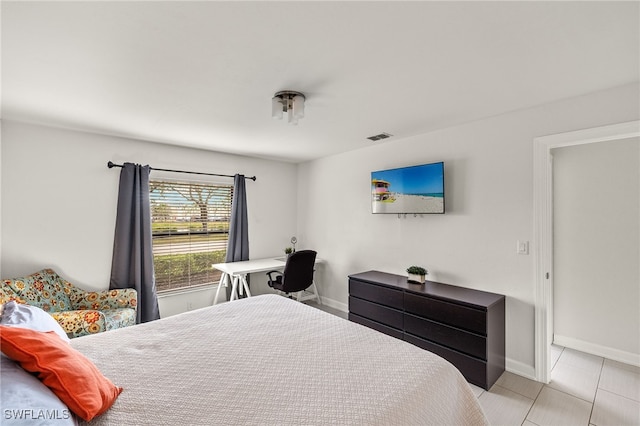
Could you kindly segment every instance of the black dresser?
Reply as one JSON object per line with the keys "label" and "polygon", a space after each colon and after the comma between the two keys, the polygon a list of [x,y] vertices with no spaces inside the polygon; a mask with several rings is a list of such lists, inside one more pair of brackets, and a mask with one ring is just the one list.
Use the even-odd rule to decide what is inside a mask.
{"label": "black dresser", "polygon": [[505,370],[505,296],[456,286],[428,281],[423,285],[406,282],[408,277],[376,271],[369,271],[349,276],[349,319],[437,354],[446,359],[457,367],[469,382],[488,390]]}

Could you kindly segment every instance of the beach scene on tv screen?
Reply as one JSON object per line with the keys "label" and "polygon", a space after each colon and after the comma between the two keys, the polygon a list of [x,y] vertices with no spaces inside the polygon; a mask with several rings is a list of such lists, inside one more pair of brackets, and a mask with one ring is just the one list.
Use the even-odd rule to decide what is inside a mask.
{"label": "beach scene on tv screen", "polygon": [[430,164],[372,172],[371,177],[372,213],[444,213],[444,194],[443,163]]}

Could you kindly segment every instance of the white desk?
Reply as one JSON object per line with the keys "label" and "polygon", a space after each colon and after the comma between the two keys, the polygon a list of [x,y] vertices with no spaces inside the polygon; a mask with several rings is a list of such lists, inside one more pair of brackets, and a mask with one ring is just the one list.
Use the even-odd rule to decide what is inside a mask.
{"label": "white desk", "polygon": [[[286,263],[286,258],[280,257],[278,258],[268,258],[251,260],[234,262],[213,264],[212,267],[222,272],[222,274],[214,300],[213,305],[217,304],[218,299],[221,288],[227,286],[230,279],[232,285],[230,302],[238,298],[238,288],[241,283],[240,291],[244,290],[249,298],[251,295],[246,278],[248,273],[263,272],[283,269]],[[316,258],[316,264],[325,262],[321,259]]]}

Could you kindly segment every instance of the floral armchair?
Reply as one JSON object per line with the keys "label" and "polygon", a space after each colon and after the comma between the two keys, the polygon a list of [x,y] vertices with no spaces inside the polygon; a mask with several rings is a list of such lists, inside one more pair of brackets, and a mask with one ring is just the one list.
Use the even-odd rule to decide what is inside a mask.
{"label": "floral armchair", "polygon": [[129,326],[136,324],[137,292],[133,289],[124,289],[95,292],[87,292],[75,286],[62,278],[52,269],[44,269],[29,276],[3,280],[0,284],[0,305],[13,300],[17,302],[36,306],[52,315],[71,338]]}

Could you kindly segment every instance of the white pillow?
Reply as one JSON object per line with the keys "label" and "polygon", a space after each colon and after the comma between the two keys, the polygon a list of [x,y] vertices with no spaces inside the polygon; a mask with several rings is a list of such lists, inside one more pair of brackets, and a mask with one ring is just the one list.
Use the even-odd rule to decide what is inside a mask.
{"label": "white pillow", "polygon": [[16,303],[15,301],[10,301],[4,305],[0,319],[0,324],[3,325],[25,328],[43,332],[50,331],[55,331],[64,341],[70,342],[69,338],[57,321],[48,313],[37,307],[29,305]]}
{"label": "white pillow", "polygon": [[71,411],[52,391],[33,375],[30,374],[14,361],[5,357],[0,357],[0,380],[2,384],[0,388],[0,412],[2,425],[35,425],[68,426],[77,425],[76,417]]}

